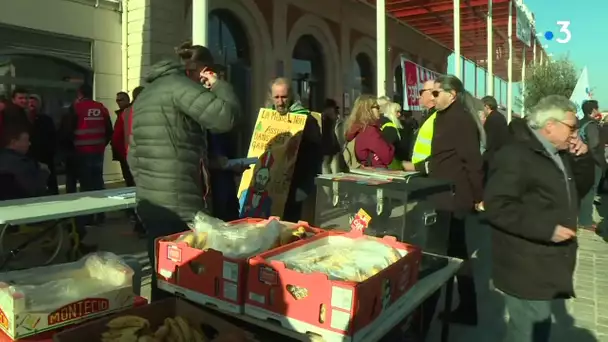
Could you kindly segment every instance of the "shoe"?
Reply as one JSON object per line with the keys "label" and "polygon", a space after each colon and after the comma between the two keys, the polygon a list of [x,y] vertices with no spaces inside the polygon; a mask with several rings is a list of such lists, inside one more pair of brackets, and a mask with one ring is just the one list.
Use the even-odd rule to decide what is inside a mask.
{"label": "shoe", "polygon": [[469,309],[465,309],[458,307],[449,314],[444,311],[439,314],[438,318],[443,321],[447,321],[450,323],[462,325],[472,326],[476,326],[478,322],[477,313]]}

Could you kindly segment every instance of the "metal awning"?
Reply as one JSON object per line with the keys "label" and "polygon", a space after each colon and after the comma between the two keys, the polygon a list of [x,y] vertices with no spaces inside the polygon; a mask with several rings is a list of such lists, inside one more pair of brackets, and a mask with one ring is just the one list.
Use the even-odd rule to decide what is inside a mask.
{"label": "metal awning", "polygon": [[[453,13],[454,5],[453,0],[385,0],[387,13],[401,21],[425,34],[449,48],[454,50],[454,28]],[[461,0],[460,17],[460,26],[461,36],[460,43],[461,55],[472,61],[479,66],[487,69],[487,22],[488,0]],[[508,78],[507,72],[508,54],[508,36],[509,4],[516,6],[514,2],[507,0],[493,0],[493,37],[495,52],[493,63],[494,74],[504,80]],[[518,39],[515,33],[516,19],[516,10],[512,10],[513,27],[513,82],[520,81],[524,49],[525,47],[526,56],[525,60],[529,62],[533,60],[533,48],[527,46]],[[536,38],[535,32],[532,32],[532,44],[536,44],[536,55],[545,54]],[[365,0],[374,5],[376,0]]]}

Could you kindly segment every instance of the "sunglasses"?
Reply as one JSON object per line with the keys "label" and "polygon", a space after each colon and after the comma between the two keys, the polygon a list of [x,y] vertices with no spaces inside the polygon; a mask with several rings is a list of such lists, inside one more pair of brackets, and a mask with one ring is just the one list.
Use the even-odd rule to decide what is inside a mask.
{"label": "sunglasses", "polygon": [[424,92],[428,91],[432,91],[432,89],[422,89],[420,90],[419,91],[419,96],[421,96],[425,93]]}

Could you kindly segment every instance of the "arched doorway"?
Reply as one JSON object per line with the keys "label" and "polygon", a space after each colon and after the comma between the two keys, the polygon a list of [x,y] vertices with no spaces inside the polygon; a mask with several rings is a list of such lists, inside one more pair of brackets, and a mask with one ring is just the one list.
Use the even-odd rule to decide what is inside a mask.
{"label": "arched doorway", "polygon": [[[226,9],[217,9],[209,12],[208,35],[208,45],[218,66],[219,74],[232,84],[243,111],[248,111],[251,107],[251,46],[242,23],[232,12]],[[237,143],[231,148],[233,157],[245,155],[249,143],[250,133],[252,131],[255,120],[253,113],[249,115],[243,115],[242,120],[231,133],[234,139],[229,139]]]}
{"label": "arched doorway", "polygon": [[297,41],[292,54],[292,79],[294,89],[299,96],[304,106],[315,111],[321,111],[325,100],[325,78],[323,54],[324,53],[321,45],[316,38],[307,34],[300,37]]}
{"label": "arched doorway", "polygon": [[355,93],[354,96],[355,98],[359,95],[364,93],[369,94],[374,94],[374,77],[372,59],[368,54],[361,52],[356,55],[353,67],[353,73],[354,81],[353,88]]}

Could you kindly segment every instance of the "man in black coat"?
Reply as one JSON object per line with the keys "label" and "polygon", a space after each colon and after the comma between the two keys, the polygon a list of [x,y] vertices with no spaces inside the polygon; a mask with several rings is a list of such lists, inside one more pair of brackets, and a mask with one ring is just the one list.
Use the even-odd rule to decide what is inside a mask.
{"label": "man in black coat", "polygon": [[506,342],[530,341],[540,342],[549,341],[552,314],[551,307],[553,301],[573,296],[573,274],[576,262],[577,245],[576,240],[577,219],[579,198],[572,170],[568,150],[574,154],[586,153],[586,146],[582,145],[577,135],[576,107],[564,96],[552,95],[540,100],[528,116],[526,125],[519,124],[511,127],[516,135],[514,140],[499,151],[490,167],[489,179],[485,191],[484,201],[486,218],[492,226],[493,278],[495,287],[504,293],[505,302],[509,317]]}
{"label": "man in black coat", "polygon": [[485,152],[483,153],[484,165],[485,170],[487,171],[489,164],[497,152],[510,138],[507,121],[504,115],[498,111],[498,105],[496,99],[492,96],[486,96],[481,99],[484,105],[484,112],[485,116],[484,129],[486,133],[486,141]]}

